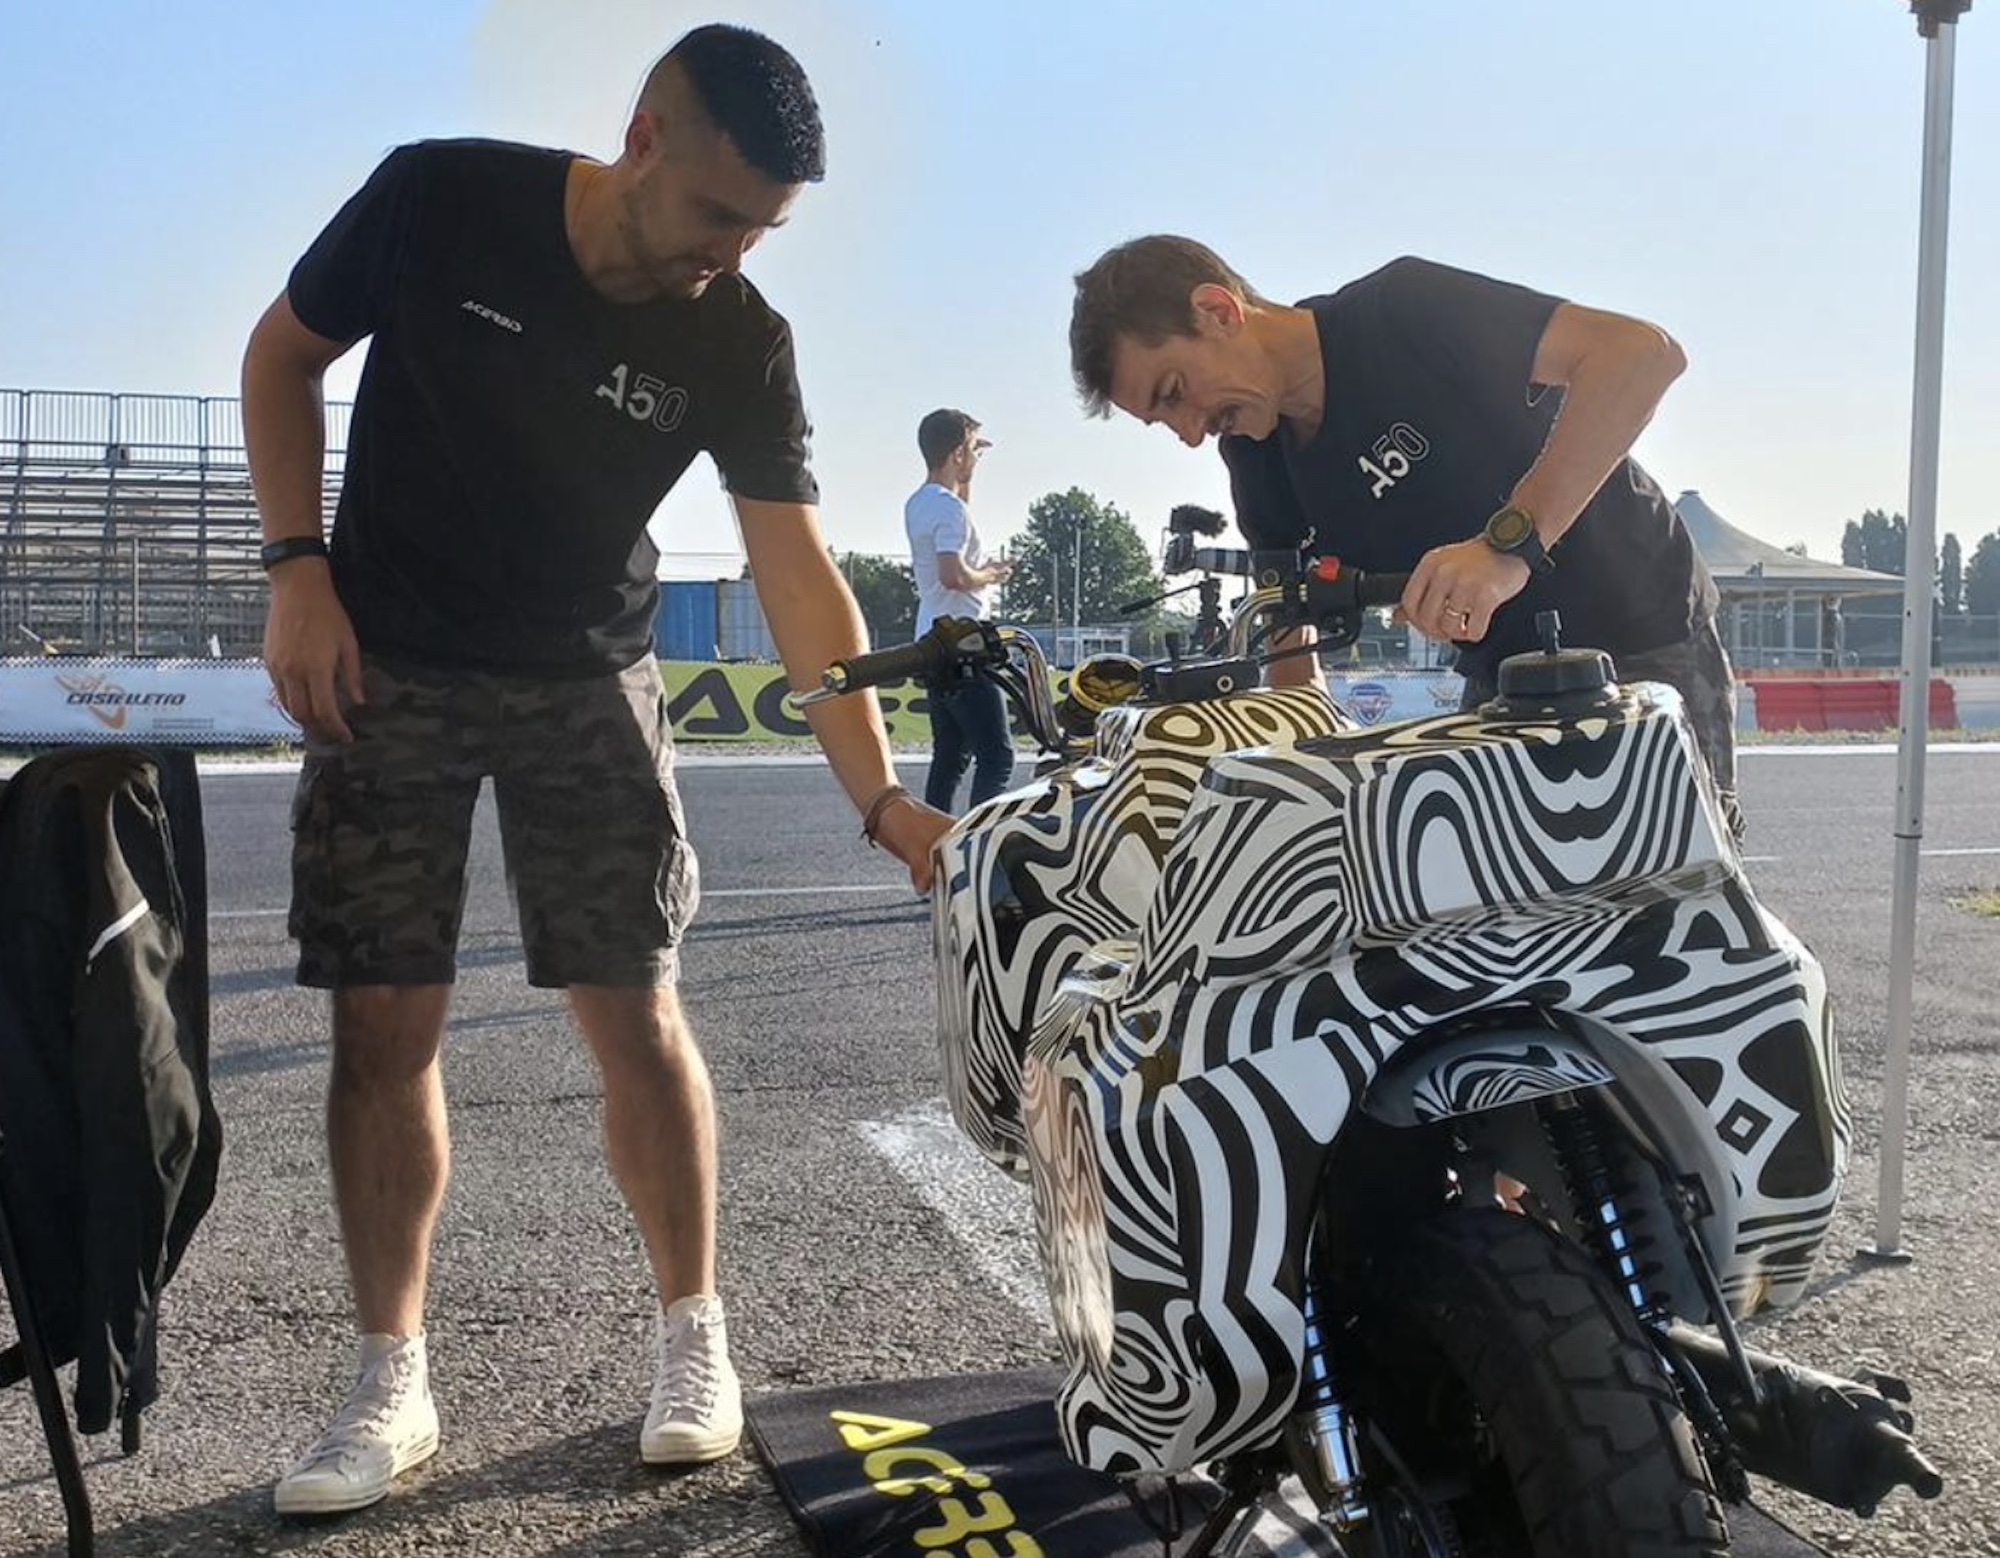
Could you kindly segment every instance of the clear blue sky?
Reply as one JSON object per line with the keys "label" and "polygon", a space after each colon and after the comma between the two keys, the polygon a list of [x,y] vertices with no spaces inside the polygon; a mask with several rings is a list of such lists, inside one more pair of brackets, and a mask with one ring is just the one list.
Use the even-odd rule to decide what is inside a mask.
{"label": "clear blue sky", "polygon": [[[1907,505],[1924,50],[1899,0],[1376,0],[1237,0],[1226,7],[1140,0],[788,0],[695,7],[638,0],[182,0],[0,1],[0,386],[233,395],[243,337],[318,227],[391,145],[426,135],[484,133],[613,155],[643,67],[685,27],[716,18],[762,27],[796,52],[814,80],[829,128],[830,175],[752,260],[752,275],[796,326],[831,539],[842,550],[900,551],[900,503],[919,479],[914,424],[934,404],[966,406],[996,440],[974,502],[984,530],[1004,538],[1038,494],[1078,484],[1127,510],[1150,539],[1172,503],[1226,498],[1216,457],[1182,450],[1164,431],[1084,420],[1069,388],[1065,339],[1071,275],[1113,242],[1149,230],[1201,236],[1273,296],[1322,292],[1401,253],[1423,254],[1655,320],[1678,336],[1692,362],[1639,448],[1669,492],[1693,487],[1744,529],[1833,556],[1846,519]],[[1982,0],[1960,24],[1940,524],[1966,544],[2000,527],[2000,0]],[[669,552],[733,551],[733,528],[711,475],[699,467],[662,511],[656,533]],[[352,392],[353,359],[336,369],[335,393]]]}

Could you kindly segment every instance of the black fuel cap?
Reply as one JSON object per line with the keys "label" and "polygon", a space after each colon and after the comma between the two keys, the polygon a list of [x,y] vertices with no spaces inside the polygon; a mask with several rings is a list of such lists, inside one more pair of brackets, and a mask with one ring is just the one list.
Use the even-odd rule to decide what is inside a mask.
{"label": "black fuel cap", "polygon": [[1545,611],[1537,614],[1536,627],[1543,649],[1508,656],[1498,668],[1498,698],[1486,707],[1502,717],[1540,711],[1559,713],[1579,712],[1615,701],[1617,693],[1611,656],[1597,649],[1561,647],[1559,612]]}

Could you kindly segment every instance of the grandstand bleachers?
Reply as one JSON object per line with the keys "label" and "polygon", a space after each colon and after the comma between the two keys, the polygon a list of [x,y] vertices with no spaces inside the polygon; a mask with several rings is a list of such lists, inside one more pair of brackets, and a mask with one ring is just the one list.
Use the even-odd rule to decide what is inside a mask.
{"label": "grandstand bleachers", "polygon": [[[0,390],[0,656],[47,652],[98,655],[254,656],[260,652],[266,593],[256,554],[260,535],[243,446],[240,402],[235,399],[35,390]],[[329,403],[324,501],[329,523],[337,497],[350,406]]]}

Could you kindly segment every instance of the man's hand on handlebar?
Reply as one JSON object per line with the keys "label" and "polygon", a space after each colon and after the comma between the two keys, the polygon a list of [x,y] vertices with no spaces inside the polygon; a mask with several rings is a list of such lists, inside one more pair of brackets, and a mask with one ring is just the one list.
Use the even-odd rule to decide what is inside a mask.
{"label": "man's hand on handlebar", "polygon": [[1479,537],[1433,549],[1424,555],[1410,577],[1399,608],[1404,618],[1427,637],[1439,641],[1478,642],[1487,635],[1494,612],[1523,590],[1531,577],[1527,562],[1497,551]]}

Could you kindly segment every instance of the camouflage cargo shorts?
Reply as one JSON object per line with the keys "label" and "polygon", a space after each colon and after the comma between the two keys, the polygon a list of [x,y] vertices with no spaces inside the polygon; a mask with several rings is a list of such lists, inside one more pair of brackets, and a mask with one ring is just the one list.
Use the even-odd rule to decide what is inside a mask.
{"label": "camouflage cargo shorts", "polygon": [[672,774],[673,752],[663,687],[651,656],[617,675],[570,680],[420,668],[368,656],[363,665],[364,702],[346,711],[353,744],[309,743],[293,807],[293,894],[288,927],[299,945],[298,983],[323,988],[453,982],[474,806],[483,779],[492,780],[509,885],[515,901],[530,984],[550,989],[576,984],[647,988],[676,981],[679,942],[697,904],[698,870]]}
{"label": "camouflage cargo shorts", "polygon": [[[1615,672],[1620,681],[1655,681],[1674,687],[1682,696],[1695,740],[1715,785],[1724,816],[1739,843],[1745,834],[1745,821],[1738,798],[1735,749],[1737,701],[1733,669],[1713,621],[1702,624],[1687,641],[1644,652],[1615,657]],[[1495,683],[1468,679],[1461,707],[1470,708],[1495,696]]]}

